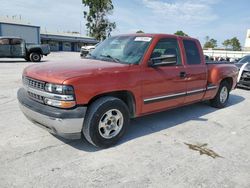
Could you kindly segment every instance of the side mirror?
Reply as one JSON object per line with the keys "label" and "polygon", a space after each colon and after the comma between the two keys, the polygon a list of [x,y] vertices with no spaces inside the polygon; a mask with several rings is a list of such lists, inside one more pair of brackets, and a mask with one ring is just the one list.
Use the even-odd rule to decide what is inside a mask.
{"label": "side mirror", "polygon": [[163,56],[152,58],[150,60],[150,66],[153,67],[168,65],[176,65],[177,63],[177,56],[175,55],[161,55]]}

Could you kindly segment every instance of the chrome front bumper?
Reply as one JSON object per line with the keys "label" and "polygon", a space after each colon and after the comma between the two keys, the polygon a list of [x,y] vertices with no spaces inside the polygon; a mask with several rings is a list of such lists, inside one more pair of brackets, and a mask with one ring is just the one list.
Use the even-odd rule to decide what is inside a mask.
{"label": "chrome front bumper", "polygon": [[79,107],[75,109],[68,109],[70,110],[60,109],[41,104],[33,100],[28,97],[25,90],[21,88],[18,92],[18,99],[20,108],[26,117],[35,124],[51,133],[62,137],[68,139],[77,139],[81,138],[81,134],[84,118],[87,108],[85,107]]}

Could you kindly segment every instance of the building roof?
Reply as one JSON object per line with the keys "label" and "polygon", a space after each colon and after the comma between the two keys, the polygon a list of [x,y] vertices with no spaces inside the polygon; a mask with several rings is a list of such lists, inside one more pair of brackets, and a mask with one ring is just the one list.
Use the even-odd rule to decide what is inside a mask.
{"label": "building roof", "polygon": [[57,41],[74,42],[82,42],[93,43],[95,44],[99,42],[95,39],[91,37],[85,36],[80,34],[68,33],[59,33],[45,32],[41,32],[41,39],[44,40],[53,40]]}
{"label": "building roof", "polygon": [[40,28],[40,26],[35,25],[31,24],[28,22],[26,22],[20,19],[16,19],[5,17],[0,17],[0,23],[15,25],[19,25],[32,27],[36,27]]}

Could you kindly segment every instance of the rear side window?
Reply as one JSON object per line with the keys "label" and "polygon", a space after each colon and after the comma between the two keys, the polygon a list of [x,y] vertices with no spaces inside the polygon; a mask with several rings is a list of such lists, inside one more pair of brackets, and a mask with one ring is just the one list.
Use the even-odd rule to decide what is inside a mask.
{"label": "rear side window", "polygon": [[187,64],[191,65],[200,64],[201,64],[201,59],[200,55],[199,50],[196,43],[194,42],[196,41],[187,40],[183,40],[186,56],[187,60]]}
{"label": "rear side window", "polygon": [[11,45],[20,45],[22,42],[22,40],[20,39],[12,39],[11,41]]}

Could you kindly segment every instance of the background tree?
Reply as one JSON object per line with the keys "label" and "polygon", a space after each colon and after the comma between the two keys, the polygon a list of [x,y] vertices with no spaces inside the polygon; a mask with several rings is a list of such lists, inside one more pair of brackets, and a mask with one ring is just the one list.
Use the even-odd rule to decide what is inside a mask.
{"label": "background tree", "polygon": [[231,46],[231,41],[232,40],[228,39],[226,40],[221,44],[227,49],[229,49],[227,48]]}
{"label": "background tree", "polygon": [[189,36],[187,34],[180,30],[181,31],[177,31],[173,34],[180,36]]}
{"label": "background tree", "polygon": [[144,31],[140,30],[139,30],[135,33],[144,33]]}
{"label": "background tree", "polygon": [[88,35],[97,39],[98,40],[102,40],[109,36],[110,36],[111,32],[116,28],[116,23],[114,22],[110,22],[107,17],[108,15],[112,14],[112,11],[114,7],[112,3],[112,0],[82,0],[82,4],[85,6],[89,7],[89,11],[84,11],[84,17],[87,21],[86,26],[88,30]]}
{"label": "background tree", "polygon": [[226,40],[222,43],[224,47],[225,46],[227,50],[228,48],[228,47],[233,50],[236,51],[240,51],[241,49],[241,45],[239,41],[236,37],[231,38],[233,39],[228,39]]}
{"label": "background tree", "polygon": [[210,40],[209,36],[206,36],[205,41],[206,39],[206,41],[203,47],[206,48],[213,48],[217,47],[217,40],[216,40],[212,38]]}
{"label": "background tree", "polygon": [[234,37],[230,40],[231,42],[232,50],[236,51],[240,51],[241,49],[241,45],[239,41],[236,37]]}

